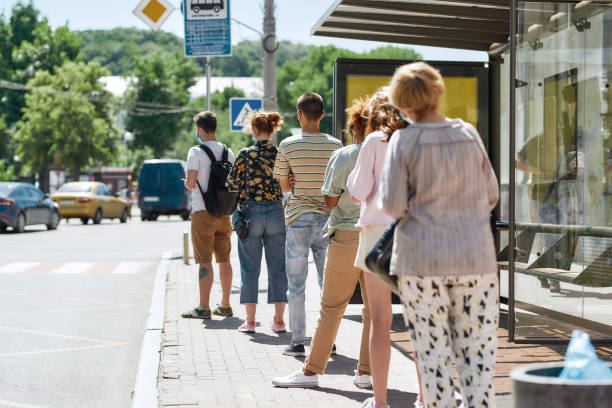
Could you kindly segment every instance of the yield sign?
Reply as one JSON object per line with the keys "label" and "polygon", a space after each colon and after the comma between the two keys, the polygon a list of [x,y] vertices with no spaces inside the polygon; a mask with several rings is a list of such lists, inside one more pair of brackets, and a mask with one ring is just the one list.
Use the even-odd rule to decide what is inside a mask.
{"label": "yield sign", "polygon": [[174,7],[166,0],[142,0],[134,10],[133,13],[149,26],[153,31],[158,31],[163,24],[173,11]]}
{"label": "yield sign", "polygon": [[244,127],[248,124],[248,120],[253,113],[262,109],[263,103],[263,99],[234,98],[230,98],[230,131],[244,131]]}

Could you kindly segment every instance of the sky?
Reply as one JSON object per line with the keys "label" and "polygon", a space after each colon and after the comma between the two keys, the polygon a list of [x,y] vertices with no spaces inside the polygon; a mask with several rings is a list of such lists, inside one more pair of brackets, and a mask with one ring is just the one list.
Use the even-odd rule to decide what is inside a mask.
{"label": "sky", "polygon": [[[149,28],[132,13],[141,0],[33,0],[34,6],[41,11],[53,27],[61,26],[67,23],[71,30],[99,29],[111,29],[117,27],[126,27]],[[360,52],[368,50],[387,43],[320,37],[310,35],[312,28],[334,1],[330,0],[277,0],[276,20],[277,39],[299,43],[321,45],[330,44]],[[231,0],[231,17],[262,32],[263,18],[263,0]],[[488,61],[487,53],[481,52],[419,46],[409,46],[420,53],[425,60],[478,61]],[[160,29],[183,37],[183,23],[181,11],[176,9]],[[237,43],[243,40],[259,40],[259,34],[232,22],[232,43]],[[8,15],[16,0],[0,0],[0,11]],[[175,7],[179,6],[180,0],[169,0]]]}

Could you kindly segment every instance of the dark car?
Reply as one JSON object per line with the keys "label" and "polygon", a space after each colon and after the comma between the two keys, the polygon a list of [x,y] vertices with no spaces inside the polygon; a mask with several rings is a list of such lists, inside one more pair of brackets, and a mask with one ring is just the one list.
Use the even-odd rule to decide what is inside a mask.
{"label": "dark car", "polygon": [[47,226],[47,229],[52,230],[56,229],[60,220],[58,205],[50,199],[51,198],[33,185],[27,183],[9,182],[0,182],[0,231],[4,231],[11,226],[14,232],[23,232],[26,225],[42,224]]}
{"label": "dark car", "polygon": [[141,218],[144,222],[148,220],[155,221],[159,215],[181,215],[184,220],[188,220],[191,210],[191,205],[190,192],[184,187],[185,169],[185,162],[180,160],[146,160],[143,164],[139,174],[138,185],[139,189],[138,202],[141,213]]}

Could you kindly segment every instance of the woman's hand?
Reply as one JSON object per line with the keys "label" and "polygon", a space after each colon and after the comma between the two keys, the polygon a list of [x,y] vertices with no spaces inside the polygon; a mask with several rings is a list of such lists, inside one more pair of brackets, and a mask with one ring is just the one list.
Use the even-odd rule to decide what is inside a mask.
{"label": "woman's hand", "polygon": [[295,176],[291,171],[288,176],[288,179],[290,187],[293,189],[293,186],[294,188],[296,181]]}

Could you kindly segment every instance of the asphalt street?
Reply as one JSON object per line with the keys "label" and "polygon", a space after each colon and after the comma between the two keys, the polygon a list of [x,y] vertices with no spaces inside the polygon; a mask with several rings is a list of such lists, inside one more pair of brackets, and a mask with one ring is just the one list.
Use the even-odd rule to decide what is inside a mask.
{"label": "asphalt street", "polygon": [[84,225],[76,221],[61,223],[57,231],[46,231],[44,227],[28,227],[24,234],[0,233],[0,407],[130,407],[143,332],[150,303],[156,267],[163,253],[181,248],[183,231],[190,226],[178,217],[162,217],[156,222],[142,222],[136,217],[125,224],[105,219],[100,225]]}

